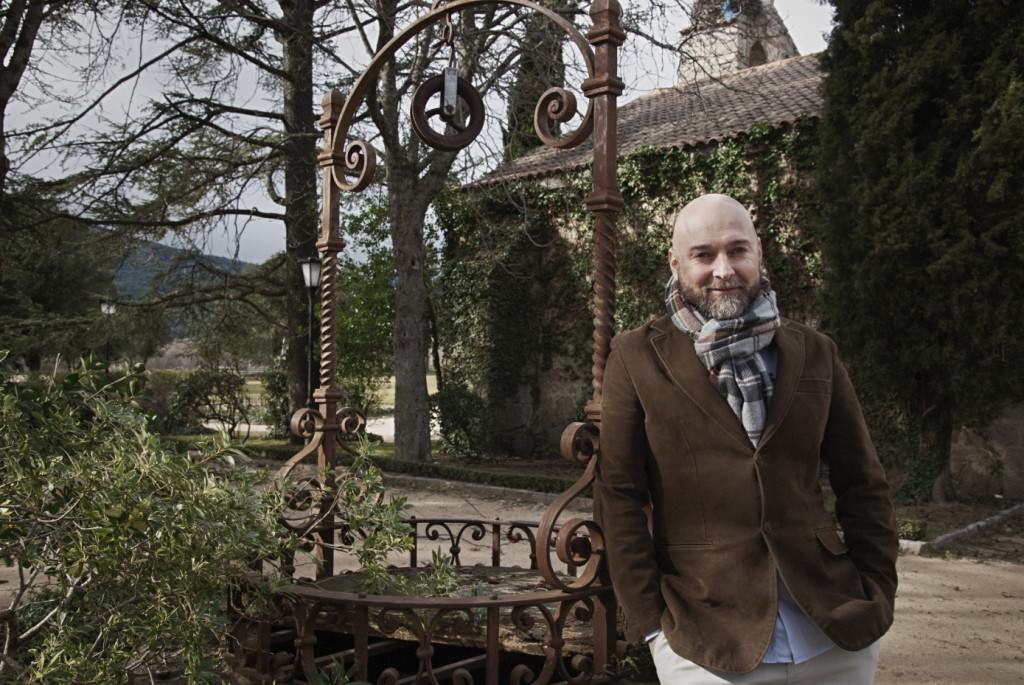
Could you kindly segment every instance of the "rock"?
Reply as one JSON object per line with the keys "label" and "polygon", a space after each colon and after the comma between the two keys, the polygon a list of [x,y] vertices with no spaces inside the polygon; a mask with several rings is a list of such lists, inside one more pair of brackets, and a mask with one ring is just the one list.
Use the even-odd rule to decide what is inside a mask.
{"label": "rock", "polygon": [[956,499],[963,501],[990,499],[996,495],[1002,495],[1002,482],[1003,468],[1001,456],[983,435],[971,428],[964,427],[953,433],[952,440],[950,462],[950,475],[952,488]]}
{"label": "rock", "polygon": [[986,438],[1001,458],[1003,488],[1002,493],[1007,499],[1024,501],[1024,403],[1007,407],[983,432]]}
{"label": "rock", "polygon": [[950,462],[950,476],[952,488],[956,499],[963,500],[989,499],[995,496],[1003,496],[1011,500],[1024,500],[1024,403],[1005,408],[995,420],[980,430],[965,427],[953,432]]}

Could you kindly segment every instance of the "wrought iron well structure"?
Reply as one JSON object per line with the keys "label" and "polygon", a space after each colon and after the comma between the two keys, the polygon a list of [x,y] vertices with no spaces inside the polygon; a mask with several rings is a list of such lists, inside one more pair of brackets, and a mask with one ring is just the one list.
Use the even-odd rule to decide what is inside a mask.
{"label": "wrought iron well structure", "polygon": [[[601,676],[616,650],[616,602],[606,574],[603,535],[595,520],[559,520],[568,505],[592,484],[598,457],[602,381],[613,330],[616,237],[615,224],[624,203],[616,183],[617,101],[624,84],[617,74],[617,53],[625,38],[616,0],[595,0],[590,9],[592,26],[585,36],[561,16],[531,0],[438,0],[430,11],[416,20],[380,50],[346,96],[334,90],[324,100],[321,120],[325,146],[318,159],[323,172],[322,232],[317,244],[322,260],[319,388],[314,393],[316,408],[298,410],[292,419],[292,431],[309,441],[281,470],[293,485],[290,505],[308,515],[287,521],[318,561],[315,579],[292,581],[276,595],[277,612],[273,619],[258,620],[238,615],[228,656],[230,677],[238,682],[277,683],[312,681],[333,665],[379,685],[403,683],[503,683],[541,685],[552,682],[587,683]],[[481,581],[481,587],[526,588],[519,591],[482,592],[470,597],[422,597],[369,595],[344,583],[345,575],[334,573],[335,542],[352,535],[339,508],[334,480],[338,450],[345,436],[363,431],[365,419],[355,411],[340,406],[342,394],[336,383],[336,265],[341,248],[339,194],[360,192],[370,184],[376,168],[374,149],[364,140],[347,141],[349,130],[357,111],[383,66],[417,33],[464,10],[495,4],[519,6],[544,15],[562,30],[577,49],[588,72],[581,89],[589,101],[580,126],[562,136],[554,133],[554,123],[570,121],[576,114],[575,98],[568,90],[556,87],[544,92],[535,109],[534,127],[544,145],[567,149],[593,137],[593,188],[586,199],[594,230],[592,396],[586,406],[587,421],[567,426],[560,447],[565,459],[585,465],[582,477],[549,505],[539,523],[463,519],[411,520],[416,538],[448,539],[451,559],[459,567],[462,543],[490,541],[491,565],[461,569],[467,579]],[[480,131],[484,114],[482,100],[474,87],[450,69],[423,82],[413,97],[412,121],[417,135],[434,148],[453,151],[466,147]],[[503,548],[529,544],[530,569],[503,568]],[[442,133],[430,128],[430,117],[438,114],[447,125]],[[427,111],[428,101],[440,94],[441,110]],[[469,113],[465,126],[455,114],[459,106]],[[409,568],[419,565],[415,545],[409,557]],[[245,600],[234,596],[232,607]]]}

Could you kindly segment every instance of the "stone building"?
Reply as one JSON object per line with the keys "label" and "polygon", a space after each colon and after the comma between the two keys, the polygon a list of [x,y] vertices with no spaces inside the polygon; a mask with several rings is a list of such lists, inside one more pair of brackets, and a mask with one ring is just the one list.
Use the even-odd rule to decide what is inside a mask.
{"label": "stone building", "polygon": [[[618,150],[621,157],[644,145],[666,148],[689,148],[708,145],[749,132],[757,123],[773,127],[790,125],[802,118],[817,118],[822,106],[821,86],[822,78],[817,55],[800,56],[785,26],[770,0],[727,1],[701,0],[695,3],[693,27],[683,30],[678,84],[641,96],[619,107]],[[469,186],[481,188],[512,180],[550,178],[586,167],[592,157],[589,141],[569,151],[543,147],[515,159]]]}
{"label": "stone building", "polygon": [[771,1],[755,0],[699,0],[694,4],[692,24],[681,32],[681,56],[678,72],[679,85],[687,85],[706,79],[727,76],[747,68],[799,56],[798,51],[785,25]]}

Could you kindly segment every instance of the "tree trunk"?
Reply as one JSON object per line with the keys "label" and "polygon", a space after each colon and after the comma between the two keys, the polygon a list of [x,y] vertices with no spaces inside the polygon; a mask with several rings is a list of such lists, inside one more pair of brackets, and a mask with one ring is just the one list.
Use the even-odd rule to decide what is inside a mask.
{"label": "tree trunk", "polygon": [[933,402],[920,413],[917,435],[917,448],[906,481],[901,488],[901,496],[914,501],[946,501],[951,495],[949,487],[949,463],[953,422],[953,408],[951,403],[945,400]]}
{"label": "tree trunk", "polygon": [[310,0],[281,2],[284,22],[291,28],[290,32],[277,36],[282,45],[283,67],[288,76],[283,81],[283,109],[285,132],[284,188],[287,262],[285,308],[287,315],[287,364],[289,405],[291,413],[307,404],[306,388],[309,359],[307,339],[307,294],[299,260],[314,255],[319,218],[317,210],[318,188],[315,161],[317,152],[316,123],[313,92],[313,31],[314,3]]}
{"label": "tree trunk", "polygon": [[[6,181],[9,171],[10,165],[6,150],[5,114],[0,109],[0,198],[3,197],[6,191]],[[0,107],[6,107],[0,103]]]}
{"label": "tree trunk", "polygon": [[389,218],[397,275],[394,338],[394,359],[396,383],[395,410],[395,455],[402,460],[425,463],[431,460],[429,403],[426,382],[426,372],[429,306],[425,277],[425,252],[423,240],[423,226],[428,202],[417,201],[423,193],[412,170],[394,164],[389,170]]}
{"label": "tree trunk", "polygon": [[29,63],[30,56],[47,8],[45,0],[32,0],[25,2],[5,3],[0,26],[3,32],[4,58],[0,60],[0,197],[6,192],[6,182],[10,167],[6,146],[5,119],[6,109],[14,94]]}

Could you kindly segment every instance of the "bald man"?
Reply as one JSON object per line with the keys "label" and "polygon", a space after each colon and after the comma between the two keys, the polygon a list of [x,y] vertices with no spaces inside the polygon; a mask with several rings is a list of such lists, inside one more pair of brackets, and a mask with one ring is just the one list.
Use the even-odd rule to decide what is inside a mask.
{"label": "bald man", "polygon": [[[606,540],[610,573],[627,620],[627,637],[648,642],[662,685],[690,685],[718,683],[865,684],[874,682],[879,639],[892,623],[898,545],[889,490],[855,394],[833,342],[823,334],[779,316],[775,296],[762,271],[762,247],[746,208],[726,195],[704,195],[685,206],[675,218],[669,261],[672,274],[666,288],[667,314],[614,339],[604,378],[599,470],[595,497]],[[836,497],[833,512],[827,508],[820,480],[825,471]],[[650,525],[643,509],[651,505]]]}

